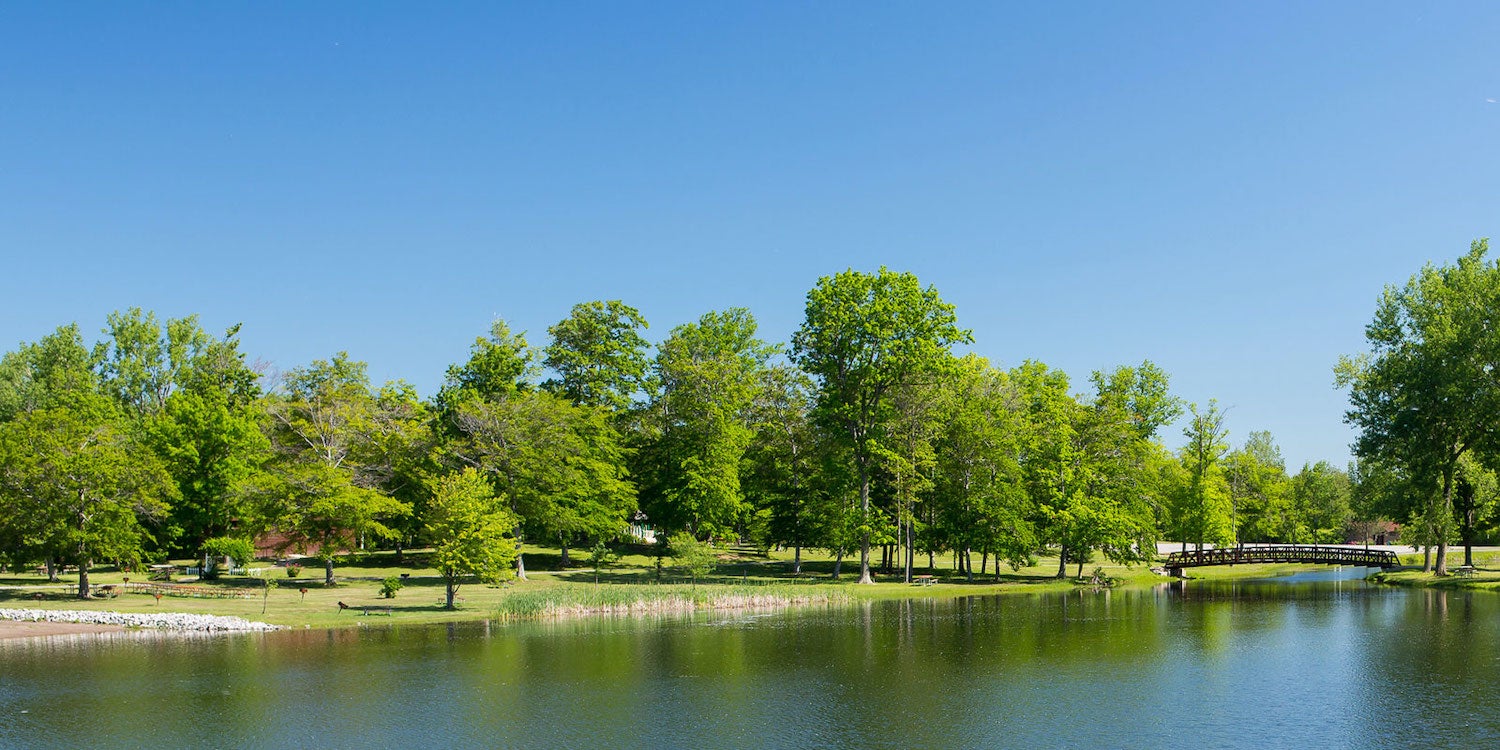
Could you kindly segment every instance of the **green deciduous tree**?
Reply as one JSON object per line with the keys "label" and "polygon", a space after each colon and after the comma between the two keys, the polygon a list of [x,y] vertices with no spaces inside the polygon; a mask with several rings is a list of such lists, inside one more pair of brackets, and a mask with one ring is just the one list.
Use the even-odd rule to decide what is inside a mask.
{"label": "green deciduous tree", "polygon": [[1245,445],[1225,455],[1222,466],[1230,494],[1232,522],[1235,532],[1235,541],[1258,542],[1291,542],[1302,538],[1306,532],[1293,505],[1290,480],[1287,476],[1283,458],[1270,433],[1265,431],[1249,432]]}
{"label": "green deciduous tree", "polygon": [[1016,568],[1029,564],[1040,545],[1033,520],[1036,511],[1026,490],[1022,466],[1026,414],[1023,395],[1007,375],[976,355],[964,356],[941,385],[944,394],[937,416],[940,429],[935,448],[932,526],[928,531],[934,538],[925,545],[929,551],[946,545],[960,552],[960,565],[970,580],[974,576],[967,552],[974,547],[995,558],[997,577],[1001,560]]}
{"label": "green deciduous tree", "polygon": [[861,583],[873,583],[869,568],[870,540],[877,524],[870,503],[871,484],[881,446],[886,445],[891,417],[891,399],[898,388],[927,378],[948,360],[952,345],[971,341],[970,332],[958,327],[953,307],[942,301],[934,287],[923,288],[913,274],[891,272],[883,267],[873,275],[849,270],[820,280],[808,294],[805,320],[792,339],[794,359],[817,383],[816,415],[846,445],[856,480],[860,527]]}
{"label": "green deciduous tree", "polygon": [[432,563],[445,582],[445,609],[455,609],[455,598],[463,578],[471,576],[483,582],[498,584],[512,576],[517,547],[512,535],[518,521],[503,499],[496,497],[488,480],[474,468],[468,467],[458,472],[446,474],[434,481],[426,517],[426,534],[433,544]]}
{"label": "green deciduous tree", "polygon": [[776,350],[756,337],[757,325],[747,310],[735,308],[705,314],[697,322],[676,327],[659,349],[655,369],[660,391],[651,408],[658,438],[647,448],[652,480],[643,501],[654,523],[668,528],[686,529],[697,535],[708,537],[732,533],[740,528],[748,512],[740,482],[741,464],[753,437],[753,412],[767,360]]}
{"label": "green deciduous tree", "polygon": [[[560,396],[532,388],[527,378],[535,354],[520,337],[510,337],[504,323],[497,323],[490,338],[476,341],[469,362],[451,367],[440,404],[446,442],[441,449],[446,462],[477,468],[509,502],[521,525],[514,531],[518,543],[525,533],[559,539],[565,552],[573,539],[617,535],[636,508],[635,491],[625,470],[626,453],[618,432],[602,407],[576,406]],[[516,555],[517,577],[525,578],[524,556]],[[480,375],[485,372],[502,373],[493,377]]]}
{"label": "green deciduous tree", "polygon": [[1301,525],[1308,530],[1308,539],[1298,539],[1293,541],[1310,541],[1316,543],[1339,543],[1343,541],[1352,517],[1350,501],[1350,483],[1348,475],[1325,461],[1320,461],[1313,464],[1308,464],[1292,479],[1291,484],[1294,505],[1303,520]]}
{"label": "green deciduous tree", "polygon": [[1468,452],[1493,453],[1496,449],[1495,413],[1500,412],[1500,325],[1500,265],[1486,258],[1488,241],[1478,239],[1456,264],[1425,267],[1401,288],[1386,287],[1365,333],[1371,351],[1358,357],[1343,357],[1336,369],[1338,385],[1349,389],[1351,406],[1344,419],[1360,430],[1355,449],[1359,458],[1398,468],[1406,475],[1441,487],[1415,518],[1423,528],[1415,533],[1437,545],[1437,574],[1446,575],[1446,549],[1453,532],[1453,491],[1460,460]]}
{"label": "green deciduous tree", "polygon": [[676,532],[669,537],[669,544],[673,558],[680,569],[695,583],[697,579],[705,576],[713,570],[717,561],[713,547],[710,543],[698,540],[693,534],[686,532]]}
{"label": "green deciduous tree", "polygon": [[1191,417],[1183,431],[1189,442],[1181,449],[1181,459],[1188,476],[1188,484],[1177,498],[1175,531],[1180,532],[1184,550],[1190,542],[1201,550],[1205,544],[1223,545],[1234,542],[1232,499],[1221,461],[1228,450],[1227,431],[1224,425],[1224,412],[1218,408],[1216,401],[1210,400],[1207,408],[1201,411],[1196,404],[1190,406]]}
{"label": "green deciduous tree", "polygon": [[551,341],[545,350],[544,364],[557,373],[557,377],[546,382],[546,388],[562,395],[576,405],[601,407],[618,412],[628,409],[644,386],[649,363],[646,353],[647,343],[639,332],[649,326],[638,311],[618,300],[583,303],[574,306],[569,317],[548,329]]}
{"label": "green deciduous tree", "polygon": [[78,566],[80,599],[90,596],[89,572],[97,560],[138,562],[150,537],[143,522],[162,518],[176,489],[161,463],[126,426],[126,422],[106,398],[96,393],[80,392],[69,398],[70,405],[26,412],[0,426],[0,505],[14,536],[35,551]]}
{"label": "green deciduous tree", "polygon": [[340,352],[329,360],[319,360],[287,373],[283,392],[268,403],[268,433],[275,452],[265,471],[246,483],[244,492],[255,503],[263,528],[272,528],[286,536],[288,548],[314,552],[324,563],[326,585],[334,585],[334,561],[341,552],[356,550],[365,539],[396,537],[390,522],[411,512],[411,506],[379,490],[387,466],[370,439],[385,416],[369,386],[365,365]]}
{"label": "green deciduous tree", "polygon": [[816,522],[813,500],[821,485],[819,446],[811,418],[812,398],[810,378],[794,368],[785,365],[766,368],[753,410],[755,437],[746,453],[748,469],[743,480],[743,489],[753,506],[768,513],[767,544],[786,544],[794,549],[793,574],[801,574],[802,548],[815,545]]}

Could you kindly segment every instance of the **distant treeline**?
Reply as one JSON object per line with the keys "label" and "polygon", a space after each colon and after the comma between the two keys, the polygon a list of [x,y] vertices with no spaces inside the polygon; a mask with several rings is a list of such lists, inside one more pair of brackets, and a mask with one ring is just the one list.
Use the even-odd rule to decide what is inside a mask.
{"label": "distant treeline", "polygon": [[342,352],[271,377],[248,365],[235,328],[212,336],[193,317],[162,321],[138,308],[112,314],[94,343],[73,323],[0,359],[0,557],[10,564],[77,565],[87,594],[87,569],[101,560],[129,564],[182,554],[249,557],[250,539],[282,539],[287,550],[320,552],[330,580],[338,551],[431,546],[449,579],[524,575],[518,541],[575,547],[617,540],[646,523],[689,544],[705,541],[822,549],[857,561],[862,580],[875,568],[906,571],[938,555],[952,556],[964,573],[1025,565],[1046,552],[1081,567],[1098,556],[1120,563],[1148,561],[1161,537],[1196,544],[1244,542],[1335,542],[1376,532],[1389,504],[1349,473],[1320,461],[1290,478],[1269,433],[1257,432],[1232,451],[1217,404],[1189,405],[1184,445],[1169,450],[1159,432],[1185,412],[1162,370],[1150,362],[1094,372],[1080,389],[1062,372],[1032,360],[1005,370],[976,355],[954,356],[952,347],[972,341],[951,306],[913,276],[883,269],[824,276],[808,294],[805,321],[789,343],[764,342],[749,310],[731,307],[675,328],[653,349],[640,312],[618,300],[580,303],[535,346],[497,321],[427,400],[402,381],[372,386],[363,363]]}

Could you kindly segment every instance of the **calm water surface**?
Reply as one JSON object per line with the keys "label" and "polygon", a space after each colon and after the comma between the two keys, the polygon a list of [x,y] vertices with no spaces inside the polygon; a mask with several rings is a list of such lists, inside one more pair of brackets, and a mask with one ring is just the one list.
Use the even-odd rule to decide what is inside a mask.
{"label": "calm water surface", "polygon": [[1346,570],[1273,581],[1140,590],[868,603],[831,609],[664,620],[593,620],[499,627],[477,624],[283,633],[186,639],[135,634],[0,641],[0,748],[175,747],[274,748],[362,747],[942,747],[1062,748],[1149,747],[1500,747],[1500,595],[1391,589],[1340,578]]}

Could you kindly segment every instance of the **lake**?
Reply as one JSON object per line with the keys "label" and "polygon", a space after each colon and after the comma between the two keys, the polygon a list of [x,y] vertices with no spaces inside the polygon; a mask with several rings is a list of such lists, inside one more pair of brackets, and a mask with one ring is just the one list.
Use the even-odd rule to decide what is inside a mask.
{"label": "lake", "polygon": [[189,638],[140,633],[0,641],[0,748],[621,747],[941,747],[1088,748],[1101,747],[1493,747],[1500,743],[1500,701],[1495,701],[1500,635],[1500,595],[1386,588],[1364,583],[1344,569],[1260,582],[1165,584],[1155,589],[868,602],[829,608],[656,619],[593,619],[526,624],[386,627]]}

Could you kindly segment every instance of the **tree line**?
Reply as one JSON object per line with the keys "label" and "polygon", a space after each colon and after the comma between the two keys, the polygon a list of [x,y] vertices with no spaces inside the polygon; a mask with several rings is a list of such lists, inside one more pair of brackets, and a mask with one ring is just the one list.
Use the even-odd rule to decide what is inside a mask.
{"label": "tree line", "polygon": [[1438,575],[1446,575],[1448,544],[1458,538],[1465,544],[1465,565],[1473,566],[1472,547],[1476,540],[1492,535],[1496,519],[1496,470],[1500,463],[1500,335],[1500,264],[1488,258],[1488,240],[1479,238],[1455,263],[1426,265],[1403,285],[1386,287],[1364,332],[1371,351],[1341,358],[1336,368],[1337,383],[1351,394],[1346,421],[1360,430],[1355,446],[1359,484],[1371,508],[1388,517],[1402,520],[1407,541],[1424,546],[1424,570],[1435,570]]}
{"label": "tree line", "polygon": [[213,336],[192,317],[162,321],[139,308],[113,313],[94,344],[72,323],[0,357],[0,559],[11,565],[77,566],[81,597],[88,594],[88,570],[101,561],[128,565],[177,555],[248,557],[252,538],[320,557],[330,585],[339,555],[360,549],[429,547],[452,596],[461,580],[525,577],[524,541],[570,549],[615,540],[641,520],[690,544],[734,542],[792,549],[796,571],[806,547],[830,551],[838,577],[847,558],[865,582],[879,569],[904,576],[944,555],[969,579],[1059,556],[1058,576],[1099,557],[1122,564],[1151,560],[1160,537],[1197,545],[1257,541],[1341,541],[1355,519],[1372,520],[1391,506],[1361,502],[1363,485],[1387,487],[1393,474],[1313,464],[1291,478],[1269,433],[1257,432],[1231,451],[1218,404],[1188,405],[1183,446],[1169,450],[1160,432],[1185,413],[1163,370],[1149,361],[1092,373],[1080,391],[1064,372],[1032,360],[1008,369],[954,348],[973,343],[950,304],[911,274],[883,269],[824,276],[807,295],[805,320],[787,344],[763,341],[750,310],[730,307],[678,326],[653,348],[641,313],[619,300],[577,304],[538,347],[497,320],[446,373],[439,390],[425,399],[403,380],[373,385],[364,364],[342,352],[275,375],[252,365],[240,347],[237,327]]}

